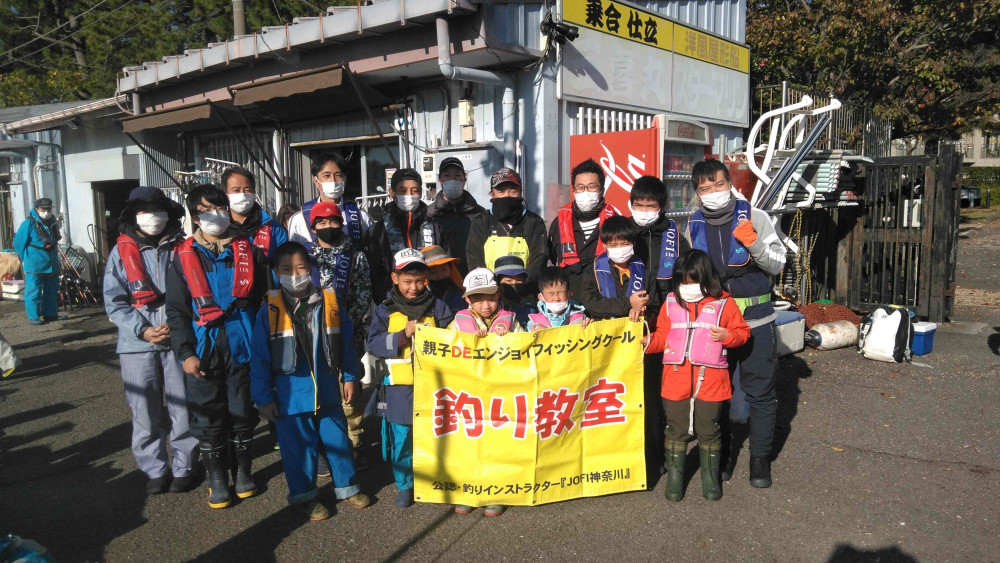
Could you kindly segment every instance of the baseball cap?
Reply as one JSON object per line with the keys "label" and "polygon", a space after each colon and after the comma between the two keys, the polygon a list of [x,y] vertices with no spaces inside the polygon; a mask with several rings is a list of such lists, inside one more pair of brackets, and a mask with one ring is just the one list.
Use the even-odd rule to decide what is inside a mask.
{"label": "baseball cap", "polygon": [[496,259],[494,266],[494,271],[496,276],[504,276],[513,277],[527,274],[523,261],[519,256],[509,255]]}
{"label": "baseball cap", "polygon": [[338,206],[332,202],[321,201],[316,203],[312,208],[310,212],[310,228],[314,225],[319,218],[334,218],[343,223],[343,216]]}
{"label": "baseball cap", "polygon": [[455,166],[465,172],[464,165],[460,159],[456,157],[447,157],[440,162],[438,169],[439,176],[445,169],[450,166]]}
{"label": "baseball cap", "polygon": [[492,175],[490,181],[490,189],[495,189],[501,185],[507,183],[514,183],[518,188],[522,188],[522,184],[521,179],[517,172],[509,168],[502,168],[495,171]]}
{"label": "baseball cap", "polygon": [[427,264],[422,253],[418,250],[410,248],[406,248],[397,252],[394,256],[394,271],[407,271],[413,269],[417,266],[422,266],[426,268]]}
{"label": "baseball cap", "polygon": [[421,250],[425,261],[428,266],[431,267],[447,264],[459,261],[459,258],[451,257],[440,245],[430,245]]}
{"label": "baseball cap", "polygon": [[486,268],[476,268],[469,272],[464,279],[463,285],[466,289],[462,297],[466,297],[473,294],[494,294],[499,290],[493,272]]}

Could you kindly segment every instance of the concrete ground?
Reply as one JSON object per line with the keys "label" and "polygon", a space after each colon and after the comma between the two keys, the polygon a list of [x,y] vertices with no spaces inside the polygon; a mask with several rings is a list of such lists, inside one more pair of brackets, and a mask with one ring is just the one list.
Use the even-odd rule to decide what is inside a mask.
{"label": "concrete ground", "polygon": [[[378,501],[360,512],[338,503],[332,519],[311,524],[287,508],[280,459],[264,426],[257,430],[255,471],[264,492],[225,510],[209,510],[204,485],[187,494],[144,495],[144,482],[129,451],[130,421],[114,352],[116,331],[99,310],[72,312],[70,320],[38,327],[27,325],[20,303],[0,302],[0,329],[25,361],[13,378],[0,382],[0,530],[35,539],[53,552],[58,561],[136,561],[477,560],[588,560],[988,561],[1000,558],[1000,502],[1000,358],[989,349],[1000,339],[1000,282],[996,269],[1000,216],[992,214],[963,223],[956,321],[939,329],[933,352],[909,366],[864,361],[851,349],[829,352],[806,352],[782,360],[779,379],[779,424],[773,488],[764,491],[748,486],[746,450],[721,502],[703,501],[697,477],[689,483],[684,502],[666,502],[661,480],[654,490],[510,510],[500,518],[455,515],[447,506],[417,505],[404,511],[394,508],[391,473],[381,464],[362,474],[362,484]],[[321,493],[332,507],[333,493],[328,481]],[[691,477],[697,463],[694,451],[688,458]]]}

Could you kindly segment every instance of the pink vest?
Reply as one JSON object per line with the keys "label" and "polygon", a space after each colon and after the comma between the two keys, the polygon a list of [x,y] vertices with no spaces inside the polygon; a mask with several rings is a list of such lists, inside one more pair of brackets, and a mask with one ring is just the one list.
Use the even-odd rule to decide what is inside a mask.
{"label": "pink vest", "polygon": [[[546,328],[552,328],[548,318],[545,314],[540,312],[529,314],[529,318],[534,325]],[[568,325],[580,324],[585,320],[586,316],[583,312],[575,312],[570,315]]]}
{"label": "pink vest", "polygon": [[[456,313],[454,319],[458,327],[459,331],[466,333],[476,333],[478,330],[478,325],[472,313],[469,309],[465,309]],[[495,333],[498,327],[505,326],[508,332],[512,331],[513,324],[515,320],[514,313],[500,309],[495,317],[488,330],[489,333]]]}
{"label": "pink vest", "polygon": [[704,305],[695,322],[689,322],[689,311],[678,303],[673,292],[667,298],[668,313],[672,327],[668,334],[663,359],[664,364],[678,365],[684,363],[685,358],[689,359],[693,365],[720,368],[728,368],[726,352],[721,342],[712,341],[709,328],[719,326],[721,315],[726,299],[714,300]]}

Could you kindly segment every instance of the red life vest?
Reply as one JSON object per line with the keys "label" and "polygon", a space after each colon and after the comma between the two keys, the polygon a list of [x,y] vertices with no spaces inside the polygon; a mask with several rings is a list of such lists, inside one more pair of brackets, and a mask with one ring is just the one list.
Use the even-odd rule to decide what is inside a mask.
{"label": "red life vest", "polygon": [[271,224],[265,224],[256,228],[253,241],[254,245],[266,253],[269,253],[270,249],[271,239],[273,229]]}
{"label": "red life vest", "polygon": [[[181,265],[189,290],[196,305],[198,317],[196,324],[206,327],[229,313],[216,306],[199,253],[194,247],[194,237],[189,237],[177,248]],[[253,286],[254,263],[251,244],[248,238],[235,238],[231,243],[234,259],[233,299],[245,299],[249,297]]]}
{"label": "red life vest", "polygon": [[[577,252],[575,241],[575,235],[573,226],[572,203],[560,208],[557,219],[559,223],[560,240],[560,245],[562,257],[559,264],[560,267],[570,266],[580,262],[580,258]],[[605,204],[599,216],[599,229],[607,218],[621,213],[613,206],[609,204]],[[598,237],[597,248],[594,256],[604,253],[604,248],[602,243]]]}
{"label": "red life vest", "polygon": [[153,288],[141,258],[141,254],[138,244],[132,237],[123,233],[117,239],[117,245],[122,263],[126,273],[128,283],[127,287],[132,298],[132,305],[137,309],[158,301],[161,297]]}

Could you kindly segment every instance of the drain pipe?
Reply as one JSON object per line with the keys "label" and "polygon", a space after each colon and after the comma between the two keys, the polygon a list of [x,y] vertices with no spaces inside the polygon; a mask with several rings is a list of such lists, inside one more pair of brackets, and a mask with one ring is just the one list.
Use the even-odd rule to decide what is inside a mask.
{"label": "drain pipe", "polygon": [[438,62],[441,72],[447,79],[460,80],[504,87],[502,113],[504,165],[509,168],[516,168],[516,138],[515,134],[516,114],[516,104],[513,81],[509,76],[498,74],[493,72],[470,68],[453,66],[451,56],[451,44],[449,28],[447,20],[443,18],[436,18],[436,24],[438,47]]}
{"label": "drain pipe", "polygon": [[[52,164],[56,164],[59,177],[56,190],[59,195],[59,213],[62,217],[62,233],[64,244],[68,245],[72,245],[72,238],[70,226],[70,221],[68,209],[68,185],[66,181],[64,154],[62,146],[57,143],[38,141],[32,141],[40,145],[47,146],[58,153],[58,158],[56,162],[52,163],[36,164],[35,168]],[[39,176],[39,181],[35,188],[40,194],[43,188]]]}

